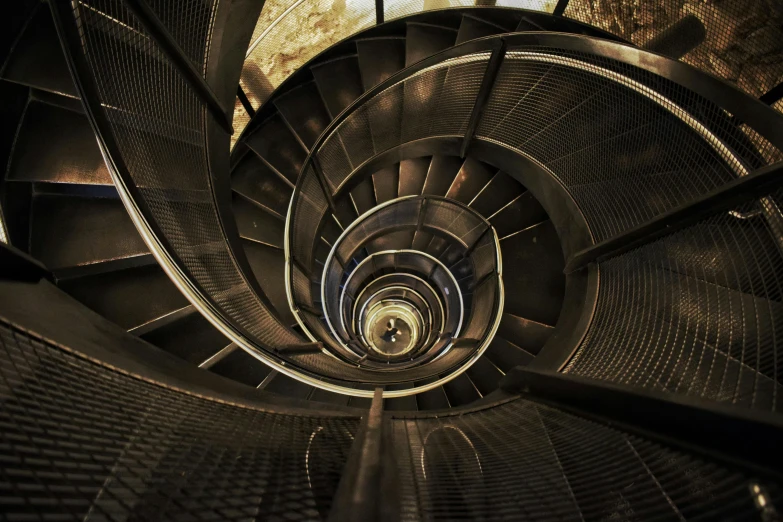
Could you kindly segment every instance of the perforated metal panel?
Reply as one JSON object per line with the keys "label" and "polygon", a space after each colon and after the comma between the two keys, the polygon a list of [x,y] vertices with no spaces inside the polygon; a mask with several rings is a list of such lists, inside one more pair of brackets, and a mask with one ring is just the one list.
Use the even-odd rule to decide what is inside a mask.
{"label": "perforated metal panel", "polygon": [[729,213],[723,213],[674,234],[600,264],[601,289],[593,321],[585,339],[566,371],[577,374],[627,384],[731,402],[753,408],[781,411],[783,365],[779,353],[779,339],[783,331],[783,267],[781,217],[778,209],[771,208],[777,197],[742,206]]}
{"label": "perforated metal panel", "polygon": [[399,473],[402,520],[697,520],[763,520],[777,512],[782,493],[778,484],[766,482],[630,434],[585,420],[550,407],[520,399],[487,410],[455,416],[441,415],[433,419],[393,419],[392,436]]}
{"label": "perforated metal panel", "polygon": [[[695,94],[633,67],[557,49],[525,47],[512,49],[507,54],[477,133],[481,137],[503,144],[527,155],[547,169],[562,182],[579,206],[597,240],[606,239],[746,173],[751,166],[765,163],[756,147],[742,133],[732,130],[725,112]],[[762,142],[765,152],[773,147]]]}
{"label": "perforated metal panel", "polygon": [[209,50],[211,46],[212,27],[218,4],[218,0],[211,0],[195,2],[185,2],[173,3],[166,0],[151,0],[148,5],[154,12],[192,62],[205,74]]}
{"label": "perforated metal panel", "polygon": [[[124,4],[107,0],[78,3],[73,11],[82,36],[82,48],[97,85],[99,102],[103,105],[118,147],[118,153],[140,195],[139,204],[145,217],[159,232],[165,248],[205,297],[230,321],[246,332],[262,346],[297,343],[298,336],[281,324],[258,298],[240,270],[227,242],[213,198],[205,145],[205,108],[193,92]],[[188,8],[180,6],[189,15],[179,20],[175,31],[192,58],[207,56],[195,42],[208,45],[213,14],[201,7]],[[163,13],[171,13],[158,6]]]}
{"label": "perforated metal panel", "polygon": [[213,401],[146,382],[86,360],[3,324],[0,328],[0,460],[0,511],[4,520],[168,520],[179,519],[252,520],[284,519],[291,520],[319,520],[327,516],[360,419],[354,417],[289,415]]}

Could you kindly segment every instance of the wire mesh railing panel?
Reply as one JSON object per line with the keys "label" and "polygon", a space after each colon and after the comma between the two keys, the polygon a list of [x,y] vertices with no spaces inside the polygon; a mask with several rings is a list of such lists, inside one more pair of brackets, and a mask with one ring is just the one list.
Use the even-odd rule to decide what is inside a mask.
{"label": "wire mesh railing panel", "polygon": [[497,314],[497,306],[499,290],[499,285],[497,276],[493,276],[483,280],[473,291],[472,296],[472,302],[470,316],[466,318],[465,325],[459,337],[474,339],[481,339],[486,336],[493,323],[493,319]]}
{"label": "wire mesh railing panel", "polygon": [[[81,47],[96,84],[99,101],[103,106],[122,161],[142,200],[137,202],[146,213],[143,218],[153,223],[178,266],[198,286],[198,291],[230,321],[263,346],[297,343],[298,337],[279,322],[254,293],[238,266],[225,236],[213,198],[209,166],[207,166],[204,129],[206,114],[204,106],[123,3],[106,0],[78,3],[74,13],[82,40]],[[192,30],[203,37],[211,29],[212,17],[195,8],[191,23],[208,26],[192,26]],[[184,35],[187,31],[178,25],[178,32]]]}
{"label": "wire mesh railing panel", "polygon": [[392,443],[396,454],[409,457],[398,461],[402,511],[404,519],[456,520],[684,520],[716,517],[727,520],[763,520],[770,510],[757,507],[757,491],[763,491],[762,504],[779,501],[781,491],[778,484],[763,482],[717,464],[546,406],[519,399],[493,408],[457,416],[411,419],[397,418],[392,421]]}
{"label": "wire mesh railing panel", "polygon": [[490,53],[479,53],[448,60],[432,68],[426,69],[404,80],[404,103],[402,121],[401,139],[403,143],[419,139],[436,136],[464,136],[467,126],[489,58]]}
{"label": "wire mesh railing panel", "polygon": [[478,281],[485,276],[498,269],[498,261],[497,257],[501,254],[496,245],[496,234],[488,233],[481,238],[474,249],[470,257],[473,265],[473,280]]}
{"label": "wire mesh railing panel", "polygon": [[360,420],[353,417],[306,416],[284,415],[205,399],[141,380],[86,360],[2,324],[0,328],[0,424],[0,509],[7,520],[93,520],[207,519],[234,520],[267,519],[308,520],[326,518]]}
{"label": "wire mesh railing panel", "polygon": [[451,201],[447,200],[427,199],[424,222],[428,228],[435,230],[442,234],[446,234],[459,240],[466,248],[473,245],[485,231],[488,225],[481,217],[474,212]]}
{"label": "wire mesh railing panel", "polygon": [[165,0],[152,0],[148,4],[187,56],[200,71],[202,75],[206,73],[206,66],[211,45],[212,27],[218,4],[218,0],[211,0],[195,2],[182,2],[172,3]]}
{"label": "wire mesh railing panel", "polygon": [[564,16],[593,25],[622,37],[637,45],[643,46],[689,17],[697,23],[672,40],[690,40],[694,47],[682,57],[682,61],[734,84],[753,97],[759,97],[779,83],[783,73],[783,47],[779,44],[783,20],[783,9],[777,1],[746,2],[742,0],[725,0],[721,2],[707,3],[688,0],[649,0],[637,2],[600,3],[587,0],[572,0],[565,11]]}
{"label": "wire mesh railing panel", "polygon": [[318,227],[328,210],[328,202],[321,186],[312,167],[308,166],[305,170],[300,181],[299,197],[295,200],[290,219],[291,256],[295,258],[300,264],[309,270],[314,270],[314,252],[318,238]]}
{"label": "wire mesh railing panel", "polygon": [[422,203],[420,199],[409,199],[400,201],[377,210],[358,223],[347,233],[341,239],[335,251],[338,258],[344,262],[349,261],[366,242],[389,227],[415,227],[418,221],[420,209]]}
{"label": "wire mesh railing panel", "polygon": [[774,198],[765,198],[714,217],[600,264],[601,287],[592,324],[567,371],[577,374],[620,383],[730,402],[758,409],[781,411],[783,361],[779,355],[779,339],[783,332],[783,237],[780,232],[781,215]]}
{"label": "wire mesh railing panel", "polygon": [[554,48],[514,48],[507,54],[476,135],[505,145],[528,155],[552,172],[565,186],[580,207],[597,240],[606,239],[738,177],[745,171],[720,140],[698,125],[670,100],[651,95],[634,76],[634,68],[604,62],[597,64],[580,57],[566,56]]}

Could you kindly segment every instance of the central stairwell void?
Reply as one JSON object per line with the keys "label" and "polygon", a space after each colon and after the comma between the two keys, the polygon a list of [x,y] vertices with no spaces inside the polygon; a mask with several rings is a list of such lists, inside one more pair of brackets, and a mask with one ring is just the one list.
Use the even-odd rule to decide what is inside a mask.
{"label": "central stairwell void", "polygon": [[[0,511],[18,519],[131,520],[179,519],[434,520],[778,520],[783,497],[780,454],[783,311],[782,115],[732,86],[676,59],[713,34],[690,12],[651,40],[648,50],[569,17],[565,0],[547,12],[487,6],[452,8],[388,17],[382,1],[354,7],[376,17],[302,64],[276,88],[247,92],[238,84],[249,53],[267,33],[253,34],[263,3],[240,0],[186,0],[175,6],[152,0],[52,0],[16,6],[0,75],[7,102],[8,168],[1,189],[5,245],[0,251],[0,459]],[[264,32],[291,21],[306,1],[292,3]],[[662,9],[666,2],[617,2],[618,6]],[[232,118],[238,103],[249,114],[247,123]],[[683,39],[683,28],[700,28],[700,38]]]}

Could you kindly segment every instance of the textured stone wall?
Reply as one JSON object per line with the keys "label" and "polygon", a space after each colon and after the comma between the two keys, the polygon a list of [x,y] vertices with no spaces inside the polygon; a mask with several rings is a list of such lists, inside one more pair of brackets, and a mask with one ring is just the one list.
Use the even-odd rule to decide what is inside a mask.
{"label": "textured stone wall", "polygon": [[702,44],[681,59],[685,62],[733,83],[752,96],[758,97],[783,80],[783,0],[571,0],[565,15],[602,28],[629,40],[638,45],[642,45],[661,31],[688,14],[696,16],[706,28],[706,37]]}

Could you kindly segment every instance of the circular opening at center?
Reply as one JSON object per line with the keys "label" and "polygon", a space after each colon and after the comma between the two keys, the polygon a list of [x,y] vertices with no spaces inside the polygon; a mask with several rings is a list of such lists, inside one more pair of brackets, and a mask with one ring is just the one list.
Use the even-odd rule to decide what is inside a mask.
{"label": "circular opening at center", "polygon": [[369,342],[370,347],[375,351],[384,356],[396,356],[401,355],[413,349],[418,339],[421,326],[418,321],[415,313],[408,304],[394,303],[380,303],[368,316],[365,325],[365,337]]}

